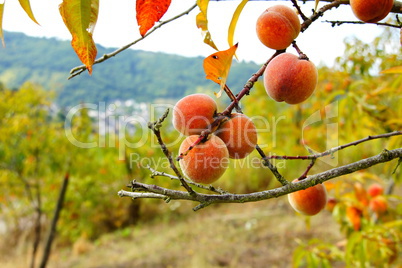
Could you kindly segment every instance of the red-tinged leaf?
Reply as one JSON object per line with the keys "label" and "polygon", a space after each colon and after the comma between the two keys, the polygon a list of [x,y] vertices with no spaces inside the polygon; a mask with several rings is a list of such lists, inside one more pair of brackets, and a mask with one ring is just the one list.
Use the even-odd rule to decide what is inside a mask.
{"label": "red-tinged leaf", "polygon": [[209,0],[197,0],[197,4],[200,9],[200,13],[196,16],[196,23],[197,27],[201,29],[204,40],[204,42],[216,50],[218,50],[212,39],[211,35],[208,29],[207,11],[209,2]]}
{"label": "red-tinged leaf", "polygon": [[213,54],[204,59],[203,65],[206,76],[206,79],[209,79],[220,85],[220,91],[214,94],[219,98],[222,92],[222,91],[226,84],[226,82],[231,66],[233,58],[239,44],[235,44],[235,45],[224,51],[220,51]]}
{"label": "red-tinged leaf", "polygon": [[4,37],[2,28],[2,24],[3,16],[4,8],[5,0],[4,2],[0,4],[0,38],[2,42],[3,47],[5,47]]}
{"label": "red-tinged leaf", "polygon": [[140,33],[142,37],[153,27],[155,23],[159,21],[166,12],[171,4],[171,0],[136,0],[136,16],[137,22],[140,27]]}
{"label": "red-tinged leaf", "polygon": [[62,4],[60,4],[59,9],[61,15],[66,26],[72,35],[72,39],[71,43],[74,50],[83,64],[87,67],[89,74],[92,74],[92,66],[95,60],[97,52],[96,46],[92,37],[99,11],[99,0],[63,0]]}
{"label": "red-tinged leaf", "polygon": [[21,6],[29,17],[30,17],[31,20],[35,22],[35,23],[39,25],[39,24],[35,18],[31,8],[30,1],[28,0],[19,0],[19,2]]}

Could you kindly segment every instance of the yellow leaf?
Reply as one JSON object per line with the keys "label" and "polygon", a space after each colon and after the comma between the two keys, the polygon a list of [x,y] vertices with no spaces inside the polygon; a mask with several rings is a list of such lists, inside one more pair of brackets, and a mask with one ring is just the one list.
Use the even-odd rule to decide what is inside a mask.
{"label": "yellow leaf", "polygon": [[229,47],[232,47],[233,45],[234,34],[237,23],[240,15],[248,0],[242,0],[242,1],[237,7],[233,15],[231,22],[229,26],[228,35],[228,39]]}
{"label": "yellow leaf", "polygon": [[35,23],[39,25],[39,24],[35,18],[32,11],[31,7],[30,2],[29,0],[19,0],[19,2],[21,6],[29,17],[30,17],[31,20],[35,22]]}
{"label": "yellow leaf", "polygon": [[95,60],[97,52],[96,46],[92,37],[99,11],[99,0],[63,0],[59,7],[60,13],[66,26],[72,35],[72,39],[71,43],[74,50],[83,64],[85,64],[88,70],[89,74],[92,74],[92,66]]}
{"label": "yellow leaf", "polygon": [[394,67],[381,71],[381,73],[386,74],[402,74],[402,66],[397,66],[395,67]]}
{"label": "yellow leaf", "polygon": [[316,12],[318,5],[320,1],[321,0],[315,0],[315,5],[314,12]]}
{"label": "yellow leaf", "polygon": [[209,0],[197,0],[197,4],[200,9],[200,13],[196,16],[196,26],[202,30],[202,34],[204,38],[204,42],[216,50],[218,50],[212,39],[211,35],[208,29],[207,10],[209,2]]}
{"label": "yellow leaf", "polygon": [[206,58],[204,60],[203,64],[204,70],[206,74],[206,79],[209,79],[220,85],[220,91],[214,95],[220,97],[222,91],[226,84],[226,82],[231,66],[234,55],[239,44],[235,44],[235,45],[224,51],[220,51],[212,54]]}
{"label": "yellow leaf", "polygon": [[3,15],[5,0],[4,2],[0,4],[0,38],[2,42],[3,47],[5,47],[4,36],[3,37],[2,23]]}

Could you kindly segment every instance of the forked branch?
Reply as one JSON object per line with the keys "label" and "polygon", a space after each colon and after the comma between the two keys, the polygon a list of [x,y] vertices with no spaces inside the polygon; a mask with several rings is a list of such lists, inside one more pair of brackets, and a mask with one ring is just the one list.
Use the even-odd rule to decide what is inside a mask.
{"label": "forked branch", "polygon": [[134,199],[139,198],[154,198],[163,199],[167,201],[172,200],[183,200],[194,201],[200,203],[192,209],[195,211],[215,203],[237,203],[254,202],[278,197],[316,185],[337,177],[338,177],[371,167],[378,164],[388,162],[394,159],[402,158],[402,148],[391,150],[385,150],[380,154],[346,165],[334,168],[308,177],[300,182],[290,183],[284,186],[273,189],[246,194],[204,194],[198,193],[194,196],[187,192],[165,188],[155,185],[150,185],[134,181],[132,183],[131,187],[133,192],[122,190],[117,193],[121,197],[130,197]]}

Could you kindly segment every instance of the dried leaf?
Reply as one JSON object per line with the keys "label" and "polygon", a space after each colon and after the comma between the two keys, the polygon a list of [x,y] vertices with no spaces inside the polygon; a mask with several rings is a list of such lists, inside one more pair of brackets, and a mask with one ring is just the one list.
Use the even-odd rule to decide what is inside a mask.
{"label": "dried leaf", "polygon": [[239,44],[235,44],[235,45],[224,51],[220,51],[213,54],[204,59],[203,65],[206,76],[206,79],[209,79],[220,85],[220,91],[214,94],[218,97],[220,97],[223,89],[225,87],[227,78],[229,73],[234,55]]}
{"label": "dried leaf", "polygon": [[0,38],[2,42],[3,47],[5,47],[4,37],[2,28],[2,24],[3,16],[4,8],[5,0],[4,2],[0,4]]}
{"label": "dried leaf", "polygon": [[209,2],[209,0],[197,0],[197,4],[200,9],[200,13],[196,16],[196,26],[202,30],[202,35],[204,38],[204,42],[216,50],[218,50],[212,39],[211,35],[208,29],[207,10]]}
{"label": "dried leaf", "polygon": [[39,24],[35,18],[31,8],[30,1],[28,0],[19,0],[19,2],[21,6],[29,17],[30,17],[31,20],[35,22],[35,23],[39,25]]}
{"label": "dried leaf", "polygon": [[381,71],[381,73],[386,74],[402,74],[402,66],[397,66],[395,67],[394,67]]}
{"label": "dried leaf", "polygon": [[142,37],[153,27],[155,23],[159,21],[166,12],[171,4],[171,0],[136,0],[136,16],[137,22],[140,27],[140,33]]}
{"label": "dried leaf", "polygon": [[228,39],[229,47],[232,47],[233,45],[234,34],[237,23],[240,15],[245,6],[248,1],[249,0],[242,0],[242,1],[237,7],[234,13],[231,21],[229,26],[228,35]]}
{"label": "dried leaf", "polygon": [[99,0],[63,0],[62,4],[60,4],[59,9],[61,15],[66,26],[72,35],[72,39],[71,43],[73,48],[81,61],[87,67],[89,74],[92,74],[92,66],[95,60],[97,52],[96,46],[92,37],[99,11]]}

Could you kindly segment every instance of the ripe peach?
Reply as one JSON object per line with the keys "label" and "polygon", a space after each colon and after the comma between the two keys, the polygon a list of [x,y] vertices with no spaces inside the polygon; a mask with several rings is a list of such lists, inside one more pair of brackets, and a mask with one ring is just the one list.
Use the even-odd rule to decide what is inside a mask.
{"label": "ripe peach", "polygon": [[388,15],[392,8],[394,0],[350,0],[350,5],[353,12],[356,17],[360,20],[365,22],[374,23],[379,21],[383,19]]}
{"label": "ripe peach", "polygon": [[276,5],[267,9],[261,14],[257,20],[256,27],[257,36],[264,45],[272,49],[278,50],[282,50],[288,47],[297,36],[299,35],[301,27],[299,19],[296,13],[290,8],[284,5]]}
{"label": "ripe peach", "polygon": [[244,158],[253,151],[256,145],[257,141],[257,134],[255,126],[253,122],[246,116],[242,114],[232,113],[230,118],[221,125],[218,130],[215,134],[226,144],[229,154],[229,158],[240,159]]}
{"label": "ripe peach", "polygon": [[185,135],[199,135],[203,130],[207,129],[209,125],[214,121],[214,117],[216,113],[217,109],[217,105],[213,98],[205,94],[198,93],[196,94],[188,95],[177,102],[173,109],[173,124],[176,130],[180,132]]}
{"label": "ripe peach", "polygon": [[[229,154],[225,143],[218,137],[212,134],[208,140],[195,146],[180,160],[179,164],[185,176],[186,176],[196,183],[208,184],[214,182],[222,176],[229,164]],[[181,145],[179,151],[181,153],[185,152],[200,137],[197,135],[191,135],[184,140]]]}
{"label": "ripe peach", "polygon": [[297,56],[289,53],[283,53],[274,58],[267,66],[264,72],[264,84],[266,91],[270,97],[279,102],[284,101],[289,104],[297,104],[302,102],[311,96],[317,85],[318,74],[315,65],[310,61],[306,59],[301,59]]}
{"label": "ripe peach", "polygon": [[384,188],[382,187],[383,186],[377,183],[373,183],[375,184],[370,185],[367,191],[370,196],[373,197],[380,195],[382,195],[384,191]]}
{"label": "ripe peach", "polygon": [[[321,210],[325,208],[327,203],[327,192],[325,186],[321,184],[316,185],[308,188],[304,190],[302,190],[288,194],[288,199],[291,206],[298,212],[305,215],[312,216],[318,214]],[[297,179],[292,182],[296,182],[299,180]]]}
{"label": "ripe peach", "polygon": [[387,201],[385,197],[381,195],[377,196],[376,196],[370,200],[369,206],[370,210],[379,215],[385,213],[388,208],[388,206]]}

